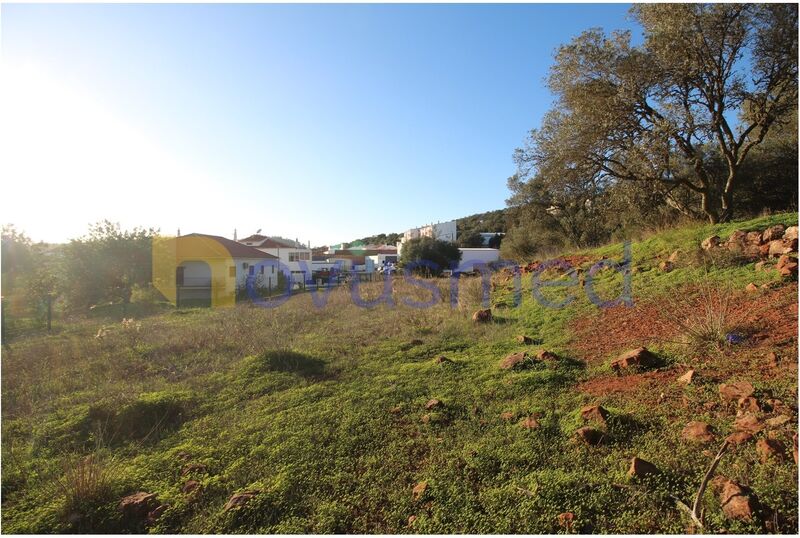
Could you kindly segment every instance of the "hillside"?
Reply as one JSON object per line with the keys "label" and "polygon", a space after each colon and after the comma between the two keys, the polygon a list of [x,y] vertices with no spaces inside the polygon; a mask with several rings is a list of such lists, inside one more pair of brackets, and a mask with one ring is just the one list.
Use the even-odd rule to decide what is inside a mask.
{"label": "hillside", "polygon": [[[720,459],[712,480],[703,498],[705,533],[798,532],[796,435],[797,429],[797,279],[779,275],[776,256],[763,262],[748,249],[700,248],[701,241],[716,234],[725,242],[736,230],[761,232],[776,224],[797,226],[796,212],[715,226],[705,224],[666,231],[632,244],[632,307],[597,308],[586,296],[589,290],[608,300],[622,292],[622,273],[601,270],[587,286],[538,288],[542,298],[554,303],[574,295],[564,308],[545,307],[532,296],[533,274],[525,269],[521,305],[514,307],[513,277],[504,271],[492,278],[491,322],[472,322],[481,299],[478,279],[462,279],[457,309],[449,307],[447,281],[435,281],[446,300],[430,308],[411,308],[403,297],[430,298],[429,292],[395,281],[395,307],[360,308],[343,287],[332,292],[326,308],[316,309],[306,293],[273,310],[244,305],[228,310],[171,310],[132,321],[116,319],[76,321],[58,334],[17,339],[2,355],[2,522],[4,532],[355,533],[684,533],[694,524],[679,502],[691,507],[702,480],[724,440],[735,433]],[[560,261],[580,267],[583,282],[596,261],[623,257],[621,243],[564,255]],[[612,360],[643,345],[650,350],[614,369]],[[373,298],[380,291],[375,284],[361,288]],[[566,280],[549,271],[543,278]]]}

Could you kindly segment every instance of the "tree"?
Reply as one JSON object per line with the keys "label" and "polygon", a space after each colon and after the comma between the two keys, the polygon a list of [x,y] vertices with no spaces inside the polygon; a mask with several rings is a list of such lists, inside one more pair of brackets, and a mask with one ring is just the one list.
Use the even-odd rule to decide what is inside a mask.
{"label": "tree", "polygon": [[[735,194],[740,187],[741,171],[750,152],[765,140],[770,129],[786,122],[797,102],[797,5],[788,4],[638,4],[631,11],[644,29],[644,45],[632,46],[629,32],[617,32],[608,37],[599,29],[589,30],[559,49],[547,84],[557,97],[556,107],[539,131],[532,131],[528,146],[518,151],[519,181],[552,176],[560,169],[572,195],[576,186],[591,195],[621,181],[645,182],[671,206],[690,216],[702,215],[713,223],[729,219],[733,214]],[[575,206],[575,216],[583,213]]]}
{"label": "tree", "polygon": [[64,251],[64,286],[67,298],[72,307],[87,308],[103,301],[129,303],[135,286],[144,286],[150,284],[152,271],[152,239],[156,232],[152,229],[135,228],[130,231],[123,231],[118,224],[104,221],[91,226],[88,236],[71,240]]}
{"label": "tree", "polygon": [[467,248],[483,247],[483,238],[479,232],[472,232],[468,234],[459,235],[458,242],[459,246]]}
{"label": "tree", "polygon": [[402,267],[413,267],[413,272],[438,275],[444,270],[459,262],[461,258],[461,253],[456,244],[428,237],[420,237],[408,241],[403,245],[399,262]]}

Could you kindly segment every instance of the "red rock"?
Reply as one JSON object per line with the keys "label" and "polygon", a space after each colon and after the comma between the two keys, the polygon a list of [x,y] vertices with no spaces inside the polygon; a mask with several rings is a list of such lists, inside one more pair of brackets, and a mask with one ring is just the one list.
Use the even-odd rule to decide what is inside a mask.
{"label": "red rock", "polygon": [[695,375],[695,371],[694,369],[690,369],[676,380],[682,384],[687,385],[691,384],[692,381]]}
{"label": "red rock", "polygon": [[500,363],[500,369],[523,369],[533,365],[533,360],[528,356],[527,352],[516,352],[518,353],[513,353],[504,358]]}
{"label": "red rock", "polygon": [[719,493],[719,501],[724,513],[728,518],[747,521],[752,521],[753,517],[758,510],[759,506],[757,498],[748,488],[737,483],[722,476],[718,476],[711,481],[712,489]]}
{"label": "red rock", "polygon": [[420,499],[424,494],[427,488],[427,481],[420,481],[412,490],[412,497],[415,501]]}
{"label": "red rock", "polygon": [[604,436],[603,432],[597,430],[589,427],[583,427],[578,429],[575,433],[577,438],[582,442],[588,445],[597,445],[601,443]]}
{"label": "red rock", "polygon": [[759,247],[758,254],[761,257],[766,257],[769,255],[769,251],[770,247],[769,243],[765,243],[767,244],[763,244]]}
{"label": "red rock", "polygon": [[536,418],[531,415],[520,422],[520,426],[525,429],[535,430],[539,428],[540,424]]}
{"label": "red rock", "polygon": [[738,399],[738,408],[743,411],[747,411],[757,413],[761,411],[761,407],[757,399],[751,396],[746,397]]}
{"label": "red rock", "polygon": [[704,250],[709,250],[718,246],[720,242],[719,236],[712,236],[707,238],[701,242],[701,248]]}
{"label": "red rock", "polygon": [[740,381],[738,382],[726,383],[719,385],[719,392],[722,399],[726,401],[737,401],[742,398],[750,396],[754,393],[754,389],[751,383],[744,381]]}
{"label": "red rock", "polygon": [[735,230],[731,235],[728,240],[726,244],[731,249],[737,248],[741,248],[742,245],[747,242],[747,233],[741,230]]}
{"label": "red rock", "polygon": [[750,245],[759,246],[762,242],[762,233],[758,231],[753,231],[746,234],[745,242]]}
{"label": "red rock", "polygon": [[772,241],[781,239],[785,233],[785,228],[783,224],[778,224],[768,228],[763,232],[762,237],[762,243],[768,243]]}
{"label": "red rock", "polygon": [[783,237],[784,240],[798,240],[798,226],[793,226],[786,228]]}
{"label": "red rock", "polygon": [[430,399],[425,405],[425,409],[428,410],[441,406],[441,401],[437,399]]}
{"label": "red rock", "polygon": [[785,447],[781,441],[775,439],[761,438],[756,442],[756,451],[762,464],[765,463],[771,458],[781,461],[783,460],[785,452]]}
{"label": "red rock", "polygon": [[775,240],[768,243],[768,255],[772,257],[778,257],[792,251],[791,248],[787,248],[784,244],[782,240]]}
{"label": "red rock", "polygon": [[557,518],[558,524],[566,530],[566,532],[571,532],[574,520],[574,513],[570,512],[565,512],[558,515]]}
{"label": "red rock", "polygon": [[747,432],[742,431],[738,431],[733,433],[726,437],[726,441],[733,445],[738,445],[743,444],[753,439],[753,435]]}
{"label": "red rock", "polygon": [[538,350],[535,357],[539,360],[544,361],[557,360],[558,356],[554,353],[550,351],[546,350]]}
{"label": "red rock", "polygon": [[696,421],[692,421],[685,426],[682,432],[681,437],[685,440],[703,443],[712,442],[714,438],[711,428],[707,423]]}
{"label": "red rock", "polygon": [[790,417],[786,415],[780,415],[773,418],[766,420],[767,425],[773,428],[777,428],[791,421]]}
{"label": "red rock", "polygon": [[417,516],[415,515],[411,515],[408,519],[408,525],[411,526],[417,520]]}
{"label": "red rock", "polygon": [[504,412],[499,416],[504,420],[509,421],[513,419],[515,417],[515,413],[511,412]]}
{"label": "red rock", "polygon": [[580,411],[581,416],[584,421],[593,421],[605,424],[609,414],[607,410],[601,406],[597,405],[584,406]]}
{"label": "red rock", "polygon": [[478,323],[486,323],[492,321],[492,314],[490,309],[483,309],[477,311],[473,313],[472,317],[472,321]]}
{"label": "red rock", "polygon": [[144,492],[137,492],[123,498],[120,502],[118,508],[122,513],[124,518],[142,521],[146,520],[149,513],[159,505],[156,494]]}
{"label": "red rock", "polygon": [[759,289],[759,287],[753,283],[751,281],[745,288],[746,291],[749,292],[757,292]]}
{"label": "red rock", "polygon": [[224,511],[227,511],[244,506],[251,500],[261,492],[260,490],[249,490],[233,494],[226,503],[223,508]]}
{"label": "red rock", "polygon": [[735,431],[742,431],[754,434],[764,429],[764,425],[757,417],[750,413],[746,413],[739,417],[734,422],[734,427]]}
{"label": "red rock", "polygon": [[659,474],[660,470],[653,464],[647,461],[637,457],[632,458],[628,472],[628,476],[638,478],[642,478],[651,475]]}
{"label": "red rock", "polygon": [[657,363],[657,357],[644,347],[640,347],[625,353],[619,356],[611,362],[611,369],[618,372],[632,367],[654,367]]}

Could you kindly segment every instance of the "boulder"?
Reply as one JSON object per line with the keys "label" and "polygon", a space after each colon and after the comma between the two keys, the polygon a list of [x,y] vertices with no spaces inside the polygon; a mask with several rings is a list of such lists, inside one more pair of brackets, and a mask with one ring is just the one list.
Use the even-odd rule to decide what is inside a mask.
{"label": "boulder", "polygon": [[427,488],[427,481],[422,481],[416,484],[412,490],[412,497],[415,501],[420,499],[424,494]]}
{"label": "boulder", "polygon": [[599,405],[590,405],[584,407],[580,410],[581,418],[585,421],[592,421],[605,424],[610,413],[606,409]]}
{"label": "boulder", "polygon": [[619,356],[611,362],[611,369],[617,372],[633,367],[653,367],[657,364],[657,360],[656,356],[644,347],[641,347],[627,352]]}
{"label": "boulder", "polygon": [[737,401],[742,398],[745,398],[752,395],[754,391],[752,384],[746,381],[740,381],[736,382],[719,384],[719,394],[724,401]]}
{"label": "boulder", "polygon": [[710,426],[706,423],[698,421],[691,421],[684,428],[681,435],[682,439],[693,442],[706,443],[713,441],[714,437]]}
{"label": "boulder", "polygon": [[486,323],[492,321],[492,313],[490,309],[483,309],[477,311],[473,313],[472,317],[472,321],[478,323]]}
{"label": "boulder", "polygon": [[716,247],[720,244],[720,237],[715,235],[704,239],[701,243],[701,248],[706,251]]}
{"label": "boulder", "polygon": [[119,503],[118,507],[125,519],[143,522],[146,520],[149,513],[160,505],[157,498],[156,493],[138,492],[123,498]]}
{"label": "boulder", "polygon": [[778,224],[768,228],[763,232],[762,237],[762,243],[768,243],[772,241],[781,239],[785,233],[785,228],[783,224]]}
{"label": "boulder", "polygon": [[783,461],[785,453],[785,447],[783,443],[777,439],[761,438],[756,442],[756,452],[761,463],[765,463],[772,459]]}
{"label": "boulder", "polygon": [[518,353],[513,353],[505,357],[500,363],[500,369],[512,369],[516,370],[528,368],[533,365],[533,360],[528,356],[527,352],[516,352]]}
{"label": "boulder", "polygon": [[635,478],[643,478],[647,476],[656,475],[660,473],[660,470],[653,464],[647,461],[637,457],[633,457],[628,471],[628,476]]}
{"label": "boulder", "polygon": [[588,427],[583,427],[576,430],[575,434],[578,440],[588,445],[598,445],[603,441],[604,433],[598,430]]}
{"label": "boulder", "polygon": [[752,521],[754,516],[759,508],[758,500],[750,489],[727,478],[722,476],[718,476],[711,481],[712,488],[719,496],[719,501],[724,513],[727,518],[746,521]]}
{"label": "boulder", "polygon": [[695,369],[690,369],[678,378],[677,381],[682,384],[687,385],[691,384],[695,375]]}
{"label": "boulder", "polygon": [[223,507],[223,511],[228,511],[232,509],[243,507],[256,496],[262,492],[259,490],[247,490],[232,495]]}

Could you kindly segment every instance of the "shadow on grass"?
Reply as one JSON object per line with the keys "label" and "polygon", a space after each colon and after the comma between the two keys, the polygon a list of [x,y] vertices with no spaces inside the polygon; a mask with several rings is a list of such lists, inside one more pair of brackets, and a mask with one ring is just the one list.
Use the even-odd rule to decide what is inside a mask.
{"label": "shadow on grass", "polygon": [[255,370],[262,372],[282,372],[293,373],[306,378],[317,378],[324,375],[326,363],[322,360],[298,352],[283,350],[265,351],[257,357],[254,366]]}

